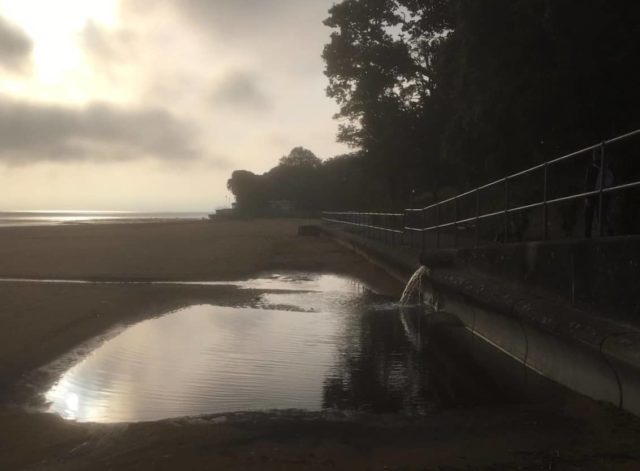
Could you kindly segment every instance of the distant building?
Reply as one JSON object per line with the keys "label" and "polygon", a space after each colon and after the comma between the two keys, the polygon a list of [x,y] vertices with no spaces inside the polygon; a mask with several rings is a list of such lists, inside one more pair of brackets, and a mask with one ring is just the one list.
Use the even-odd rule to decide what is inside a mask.
{"label": "distant building", "polygon": [[214,214],[210,214],[209,217],[211,219],[221,219],[233,217],[235,210],[234,208],[225,208],[221,209],[217,209]]}
{"label": "distant building", "polygon": [[270,200],[268,203],[268,207],[271,214],[276,215],[289,215],[293,212],[294,208],[293,203],[289,200]]}

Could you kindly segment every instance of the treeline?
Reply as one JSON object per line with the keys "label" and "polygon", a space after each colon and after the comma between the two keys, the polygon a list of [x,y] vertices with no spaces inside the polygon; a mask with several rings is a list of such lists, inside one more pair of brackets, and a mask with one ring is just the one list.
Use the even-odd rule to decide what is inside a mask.
{"label": "treeline", "polygon": [[463,190],[640,126],[640,92],[638,71],[640,67],[640,2],[621,0],[407,0],[344,0],[334,5],[324,23],[334,30],[323,53],[329,85],[326,93],[340,105],[338,140],[352,146],[354,153],[321,162],[310,158],[302,165],[293,165],[285,159],[267,174],[258,176],[245,171],[235,171],[228,184],[240,207],[258,205],[264,198],[293,200],[302,209],[336,209],[395,208],[432,202],[445,194]]}
{"label": "treeline", "polygon": [[362,191],[366,186],[364,169],[361,164],[362,160],[353,155],[338,156],[322,161],[311,151],[302,147],[295,147],[288,155],[281,158],[278,165],[264,174],[258,175],[246,170],[235,170],[227,184],[229,190],[235,195],[237,209],[248,214],[256,215],[270,213],[273,203],[284,201],[290,202],[295,212],[315,213],[323,209],[342,207],[345,203],[355,207],[362,207],[367,203]]}

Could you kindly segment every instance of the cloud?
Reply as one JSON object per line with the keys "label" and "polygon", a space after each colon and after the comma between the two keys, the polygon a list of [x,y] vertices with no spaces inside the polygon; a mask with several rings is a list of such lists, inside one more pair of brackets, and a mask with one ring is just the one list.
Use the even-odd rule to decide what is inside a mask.
{"label": "cloud", "polygon": [[117,61],[121,60],[126,53],[130,54],[134,48],[135,39],[133,31],[122,29],[115,31],[106,31],[95,22],[90,20],[86,24],[81,34],[82,44],[92,59],[106,62]]}
{"label": "cloud", "polygon": [[168,18],[181,18],[198,29],[203,39],[214,45],[222,45],[228,51],[236,51],[237,57],[250,58],[261,67],[285,70],[288,74],[315,75],[322,73],[321,58],[322,48],[329,38],[329,29],[321,23],[328,15],[328,11],[335,0],[315,0],[311,1],[291,0],[172,0],[165,2],[159,2],[152,0],[128,0],[122,4],[125,17],[133,19],[156,14]]}
{"label": "cloud", "polygon": [[[64,35],[47,45],[50,35],[38,33],[37,22],[21,24],[19,14],[4,16],[32,35],[33,48],[23,49],[22,58],[34,62],[34,74],[24,73],[0,82],[0,171],[7,176],[0,188],[0,198],[6,207],[46,207],[83,205],[129,209],[154,207],[159,209],[216,206],[224,203],[230,168],[245,168],[261,174],[277,163],[278,158],[300,143],[323,156],[346,152],[342,144],[335,143],[334,102],[326,97],[321,52],[331,33],[322,23],[333,0],[120,0],[108,16],[90,2],[75,2],[83,11],[66,10],[65,22],[54,29]],[[16,0],[16,4],[36,4],[39,0]],[[0,73],[6,73],[0,58]]]}
{"label": "cloud", "polygon": [[12,71],[23,71],[28,63],[33,45],[31,40],[24,32],[0,17],[0,66]]}
{"label": "cloud", "polygon": [[192,144],[191,128],[166,111],[158,108],[118,108],[106,104],[96,103],[79,108],[48,104],[23,102],[0,96],[0,161],[21,164],[44,160],[57,161],[86,159],[111,161],[118,160],[131,160],[148,157],[166,161],[198,158],[199,154]]}
{"label": "cloud", "polygon": [[226,75],[220,83],[215,87],[211,96],[211,100],[214,106],[220,106],[231,107],[240,110],[263,111],[271,107],[270,101],[261,88],[259,78],[247,71],[237,71]]}
{"label": "cloud", "polygon": [[[297,0],[172,0],[172,4],[177,10],[188,18],[209,27],[215,26],[218,31],[233,32],[245,32],[249,30],[265,30],[277,28],[279,24],[290,23],[292,12],[308,7],[307,3]],[[158,2],[154,0],[129,0],[123,4],[126,9],[139,15],[157,6]]]}

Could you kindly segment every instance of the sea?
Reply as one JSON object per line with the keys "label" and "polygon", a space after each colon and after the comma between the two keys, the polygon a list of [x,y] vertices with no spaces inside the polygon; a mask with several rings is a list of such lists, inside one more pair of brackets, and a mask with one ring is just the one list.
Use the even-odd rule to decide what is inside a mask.
{"label": "sea", "polygon": [[32,226],[49,225],[116,222],[127,223],[181,220],[198,220],[207,219],[209,213],[203,212],[145,212],[123,211],[72,211],[68,210],[52,211],[44,211],[34,210],[32,211],[0,211],[0,227],[13,226]]}

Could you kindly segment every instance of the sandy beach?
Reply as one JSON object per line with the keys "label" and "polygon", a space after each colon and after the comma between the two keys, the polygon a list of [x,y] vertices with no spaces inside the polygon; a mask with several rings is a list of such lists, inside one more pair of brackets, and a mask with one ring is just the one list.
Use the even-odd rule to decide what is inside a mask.
{"label": "sandy beach", "polygon": [[[296,236],[298,227],[307,220],[267,220],[260,222],[188,222],[133,224],[97,224],[13,228],[0,229],[0,278],[68,280],[145,281],[238,281],[263,272],[275,270],[294,270],[350,274],[378,287],[383,292],[395,295],[402,290],[401,284],[354,254],[348,252],[326,238]],[[91,284],[87,285],[2,282],[0,286],[0,320],[6,337],[0,343],[0,384],[6,384],[119,322],[129,322],[191,304],[227,300],[229,305],[251,299],[252,293],[198,286]]]}
{"label": "sandy beach", "polygon": [[[450,469],[637,469],[640,465],[640,420],[610,407],[580,398],[564,404],[516,404],[438,412],[425,417],[387,416],[336,413],[241,413],[130,424],[103,425],[75,423],[25,407],[24,398],[53,380],[51,374],[38,369],[82,344],[89,348],[110,330],[190,304],[207,303],[234,306],[250,302],[256,292],[223,286],[132,284],[52,284],[6,281],[0,283],[0,469],[242,469],[259,470],[306,469],[395,470]],[[192,222],[14,227],[0,229],[0,278],[16,278],[136,281],[242,280],[266,271],[295,270],[345,274],[361,280],[382,293],[397,296],[403,286],[376,267],[327,238],[297,236],[297,228],[304,220],[266,220],[262,221]]]}
{"label": "sandy beach", "polygon": [[344,259],[344,252],[329,242],[297,237],[297,228],[304,220],[282,220],[218,222],[207,221],[127,224],[88,224],[30,227],[13,227],[0,229],[0,277],[108,280],[236,280],[263,270],[283,268],[320,271],[333,270],[353,270],[354,258]]}

